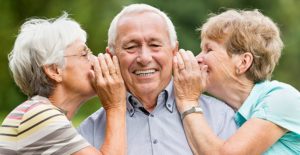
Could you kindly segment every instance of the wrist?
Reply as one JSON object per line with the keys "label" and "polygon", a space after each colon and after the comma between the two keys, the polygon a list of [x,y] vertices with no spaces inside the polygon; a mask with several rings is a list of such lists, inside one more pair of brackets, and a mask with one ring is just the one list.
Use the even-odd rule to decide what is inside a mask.
{"label": "wrist", "polygon": [[198,100],[192,100],[194,101],[190,100],[178,100],[177,102],[176,100],[178,111],[181,113],[187,110],[192,108],[193,107],[199,106]]}
{"label": "wrist", "polygon": [[199,106],[193,106],[195,107],[191,107],[191,108],[186,110],[181,113],[181,117],[182,121],[187,115],[194,113],[198,113],[203,114],[203,109]]}
{"label": "wrist", "polygon": [[124,103],[120,104],[122,103],[119,104],[114,106],[108,106],[102,107],[105,109],[106,113],[126,113],[126,107]]}

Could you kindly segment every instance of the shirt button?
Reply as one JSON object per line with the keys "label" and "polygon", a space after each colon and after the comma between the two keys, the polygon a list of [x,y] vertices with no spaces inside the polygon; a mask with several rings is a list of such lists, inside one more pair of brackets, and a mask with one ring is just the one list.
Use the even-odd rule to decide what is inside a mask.
{"label": "shirt button", "polygon": [[170,109],[171,105],[171,104],[167,104],[167,105]]}
{"label": "shirt button", "polygon": [[133,113],[133,109],[130,109],[130,113]]}
{"label": "shirt button", "polygon": [[149,115],[152,117],[154,117],[154,115],[152,114]]}
{"label": "shirt button", "polygon": [[155,138],[153,141],[154,144],[157,144],[158,142],[157,138],[156,140]]}

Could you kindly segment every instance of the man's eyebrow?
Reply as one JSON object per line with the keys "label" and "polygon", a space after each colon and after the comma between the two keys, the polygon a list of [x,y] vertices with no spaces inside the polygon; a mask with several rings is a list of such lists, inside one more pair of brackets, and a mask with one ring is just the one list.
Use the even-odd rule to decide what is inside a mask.
{"label": "man's eyebrow", "polygon": [[122,43],[122,45],[125,45],[131,43],[138,43],[138,40],[134,39],[130,39],[132,40],[127,40]]}
{"label": "man's eyebrow", "polygon": [[150,38],[149,40],[150,42],[155,41],[162,42],[162,40],[158,38]]}

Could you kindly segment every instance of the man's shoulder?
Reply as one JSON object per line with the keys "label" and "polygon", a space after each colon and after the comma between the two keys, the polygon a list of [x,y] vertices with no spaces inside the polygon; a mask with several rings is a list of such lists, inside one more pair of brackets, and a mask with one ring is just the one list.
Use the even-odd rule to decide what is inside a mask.
{"label": "man's shoulder", "polygon": [[214,97],[208,95],[202,94],[199,99],[199,102],[202,108],[210,109],[214,109],[218,111],[218,110],[227,111],[227,110],[231,111],[233,109],[230,107],[224,102]]}
{"label": "man's shoulder", "polygon": [[104,123],[105,125],[106,117],[106,113],[104,109],[105,108],[101,108],[99,109],[89,116],[82,122],[81,123],[79,127],[78,128],[78,129],[83,128],[89,127],[87,128],[89,128],[95,125],[102,124]]}
{"label": "man's shoulder", "polygon": [[[103,141],[105,136],[106,117],[105,111],[102,107],[95,112],[89,116],[81,123],[77,129],[78,133],[82,135],[89,143],[96,147],[100,147],[100,141],[104,142]],[[96,139],[94,138],[97,137]],[[97,139],[98,138],[100,139]]]}
{"label": "man's shoulder", "polygon": [[202,94],[199,98],[200,101],[204,103],[202,104],[217,104],[217,105],[221,104],[225,104],[226,103],[214,97],[208,95]]}
{"label": "man's shoulder", "polygon": [[85,119],[88,119],[93,120],[97,120],[101,118],[106,117],[106,113],[103,107],[102,107],[96,111]]}

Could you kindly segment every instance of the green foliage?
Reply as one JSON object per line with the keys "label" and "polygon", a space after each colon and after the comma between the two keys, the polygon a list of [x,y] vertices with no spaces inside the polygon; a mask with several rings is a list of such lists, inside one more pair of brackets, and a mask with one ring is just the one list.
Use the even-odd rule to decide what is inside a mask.
{"label": "green foliage", "polygon": [[[299,11],[300,1],[296,0],[274,0],[270,1],[252,0],[242,0],[238,1],[230,0],[208,0],[210,1],[190,0],[186,1],[180,0],[127,0],[123,1],[113,0],[109,1],[99,0],[68,0],[64,1],[58,0],[49,0],[45,1],[31,0],[1,0],[0,11],[0,36],[1,40],[0,45],[0,112],[1,110],[0,120],[11,110],[26,99],[14,83],[8,68],[8,64],[7,55],[11,50],[20,26],[25,20],[31,17],[43,17],[48,18],[57,17],[61,15],[64,10],[70,13],[72,18],[79,22],[89,35],[88,41],[88,45],[95,54],[105,51],[107,40],[107,31],[112,18],[121,10],[123,6],[133,3],[146,3],[159,8],[167,13],[175,24],[181,48],[192,50],[196,54],[200,51],[199,44],[199,33],[195,29],[202,25],[210,13],[217,13],[227,8],[252,9],[256,8],[260,10],[266,15],[270,17],[278,24],[281,29],[285,46],[281,60],[274,73],[273,79],[289,83],[300,90],[299,70],[300,64],[300,52],[298,52],[300,42],[300,13]],[[98,99],[93,99],[83,106],[79,112],[79,115],[74,118],[75,122],[79,122],[100,107]]]}

